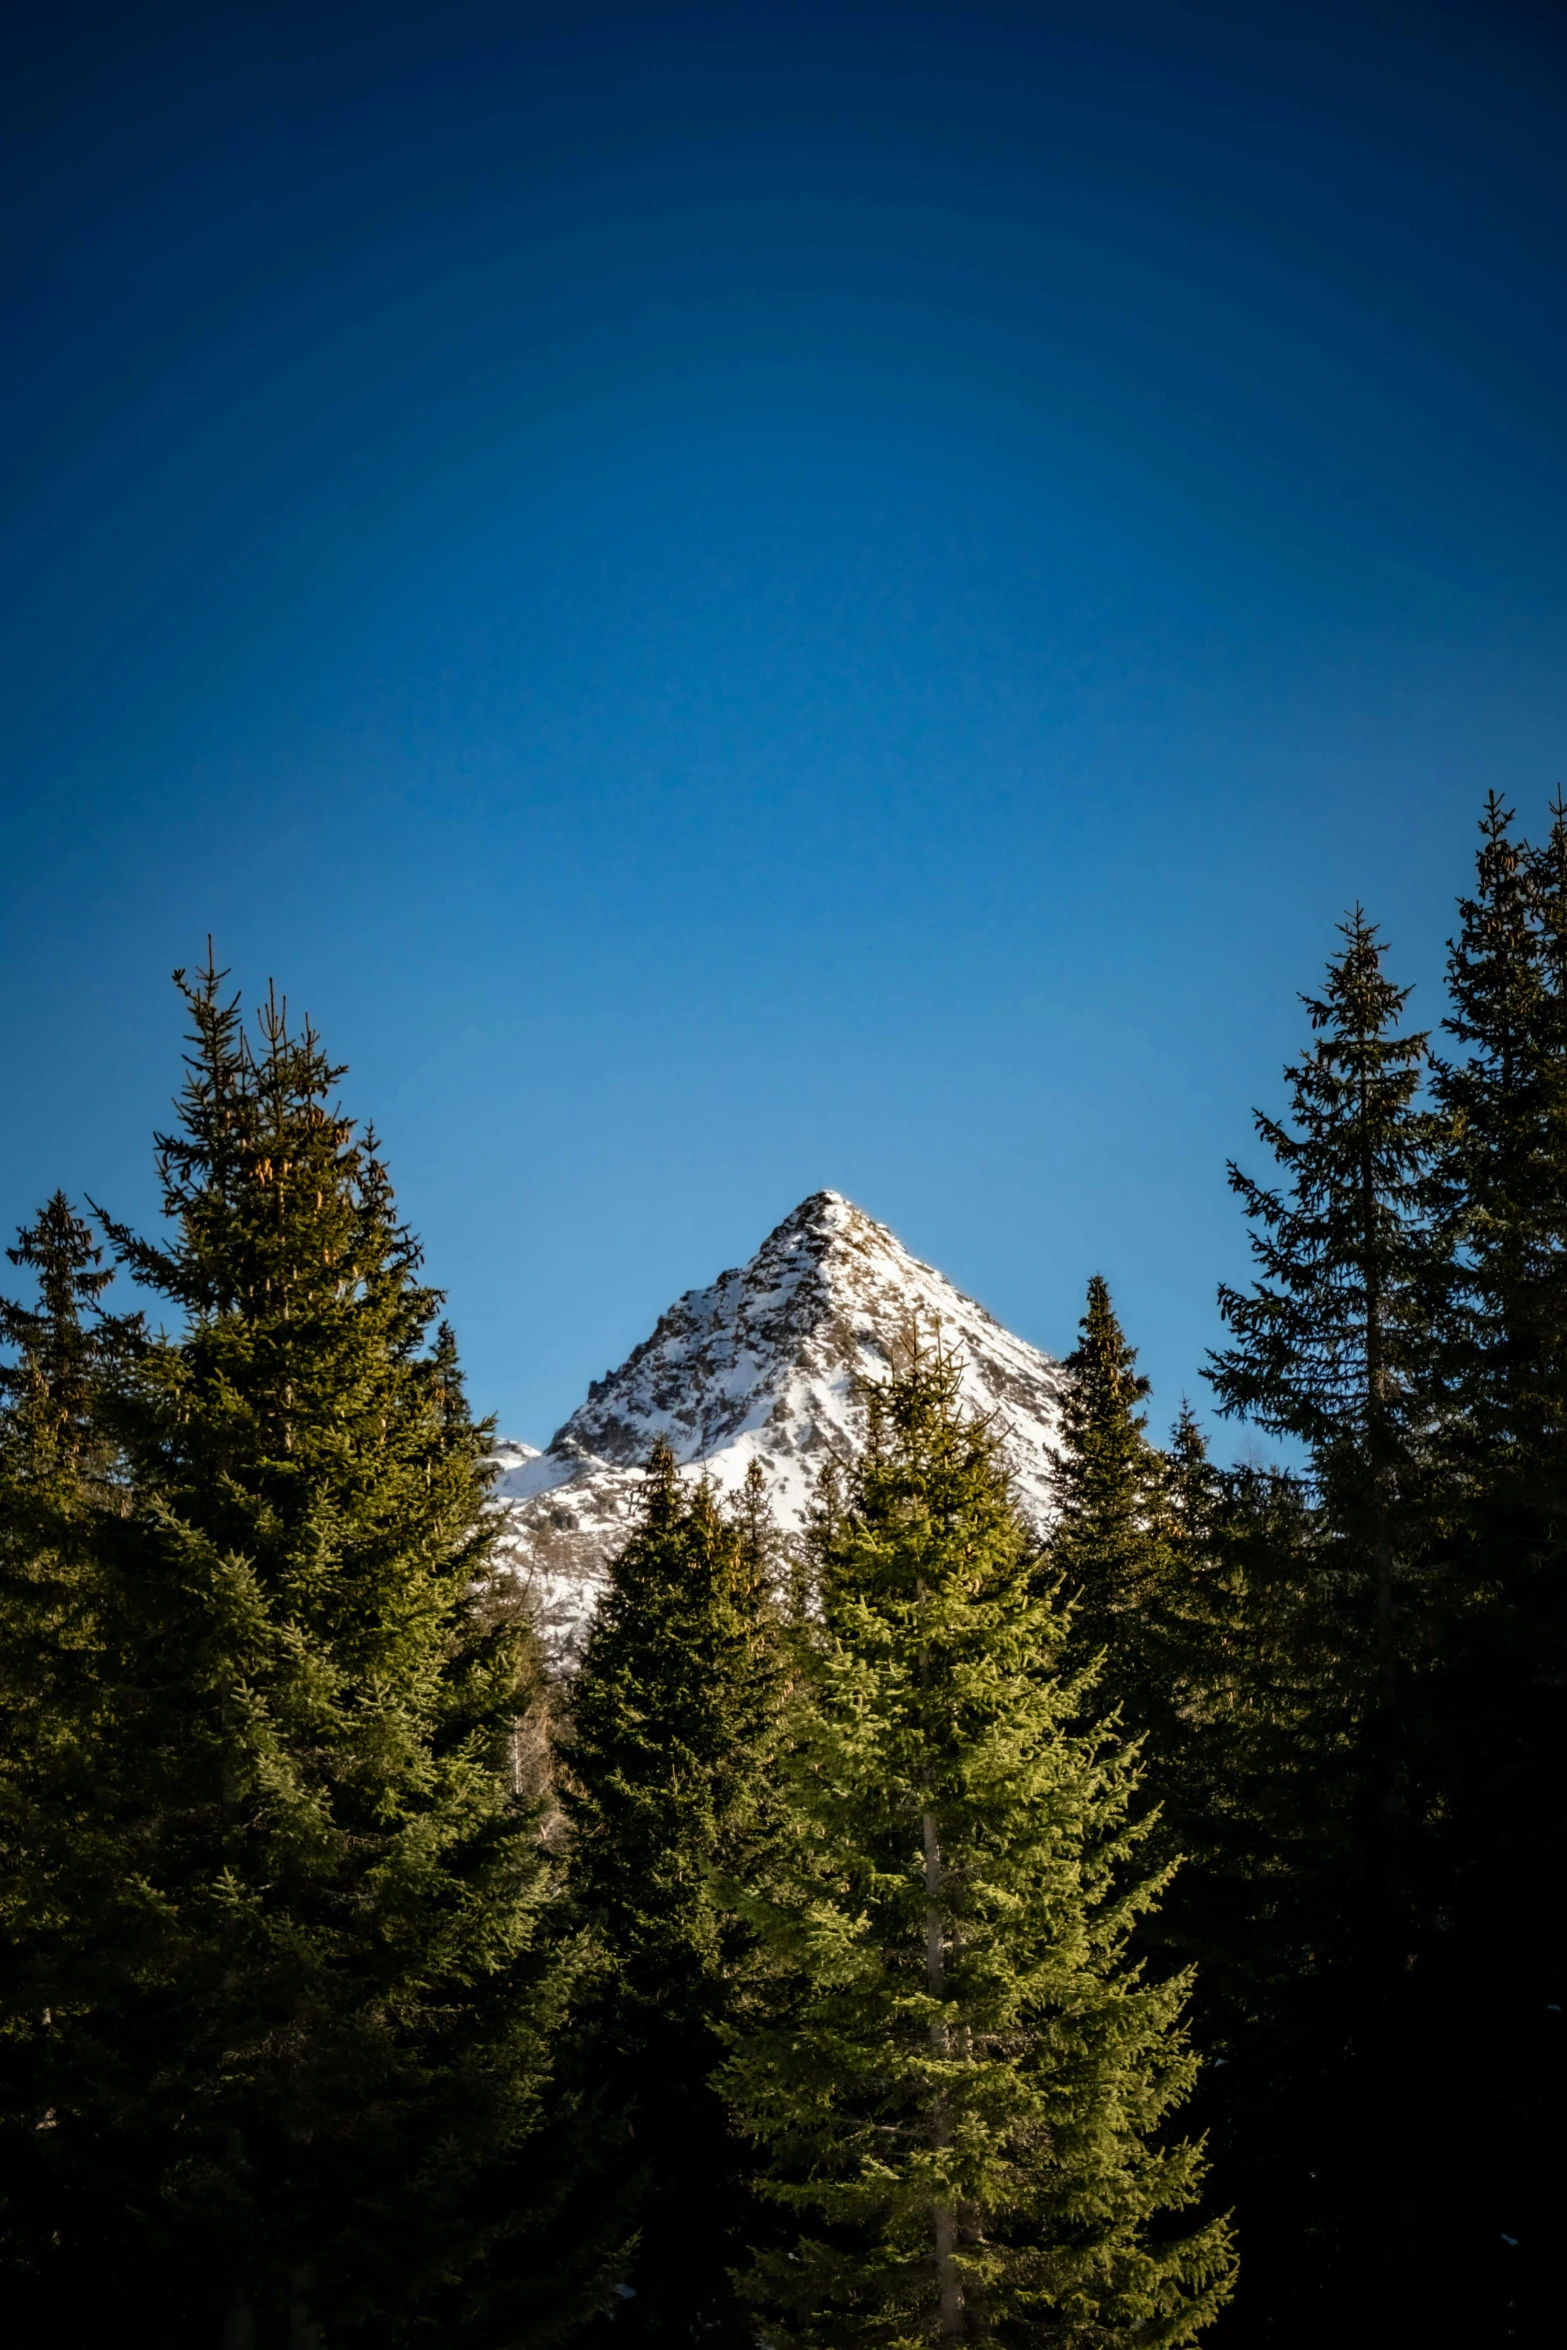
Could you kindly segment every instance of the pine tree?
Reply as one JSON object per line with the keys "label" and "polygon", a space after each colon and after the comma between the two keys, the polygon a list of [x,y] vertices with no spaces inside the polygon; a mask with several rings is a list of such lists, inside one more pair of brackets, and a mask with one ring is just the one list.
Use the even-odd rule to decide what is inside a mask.
{"label": "pine tree", "polygon": [[1079,1345],[1065,1361],[1070,1380],[1062,1411],[1062,1443],[1056,1460],[1060,1511],[1046,1551],[1045,1569],[1071,1599],[1075,1634],[1088,1652],[1102,1655],[1096,1694],[1102,1706],[1116,1709],[1127,1734],[1151,1737],[1155,1789],[1181,1735],[1176,1679],[1182,1603],[1177,1584],[1194,1553],[1179,1547],[1179,1521],[1170,1464],[1146,1438],[1146,1418],[1136,1409],[1149,1393],[1149,1381],[1136,1371],[1136,1351],[1127,1344],[1102,1275],[1091,1277]]}
{"label": "pine tree", "polygon": [[[1167,1452],[1150,1444],[1138,1406],[1149,1393],[1100,1276],[1091,1280],[1081,1342],[1066,1362],[1073,1379],[1063,1411],[1057,1485],[1062,1504],[1041,1565],[1073,1601],[1073,1634],[1080,1651],[1097,1658],[1096,1703],[1138,1741],[1148,1790],[1158,1806],[1151,1849],[1180,1863],[1170,1892],[1143,1930],[1148,1946],[1200,1961],[1196,2007],[1205,2019],[1204,2045],[1232,2046],[1240,2013],[1254,2002],[1261,1940],[1255,1880],[1280,1842],[1271,1799],[1290,1779],[1303,1724],[1299,1704],[1279,1706],[1280,1677],[1303,1634],[1297,1577],[1303,1520],[1298,1489],[1275,1472],[1216,1469],[1190,1404],[1182,1402]],[[1288,1724],[1285,1746],[1268,1729],[1278,1718]]]}
{"label": "pine tree", "polygon": [[1512,812],[1492,793],[1483,815],[1475,897],[1460,900],[1461,927],[1449,953],[1450,1013],[1443,1027],[1469,1054],[1434,1066],[1443,1140],[1431,1187],[1445,1244],[1433,1402],[1449,1510],[1470,1539],[1472,1568],[1505,1582],[1555,1518],[1561,1490],[1562,1397],[1554,1392],[1567,1365],[1567,1311],[1561,1304],[1562,1251],[1567,1242],[1567,1134],[1561,1127],[1565,1036],[1560,1036],[1552,965],[1567,955],[1567,941],[1554,944],[1552,865],[1567,863],[1560,821],[1541,857],[1511,837]]}
{"label": "pine tree", "polygon": [[1558,810],[1547,847],[1538,854],[1510,837],[1511,813],[1492,794],[1484,813],[1475,898],[1460,901],[1461,929],[1450,950],[1448,1033],[1469,1049],[1466,1059],[1436,1064],[1436,1093],[1445,1117],[1434,1190],[1447,1244],[1436,1409],[1451,1507],[1497,1589],[1512,1586],[1549,1547],[1567,1492],[1562,1439],[1567,1429],[1567,1307],[1562,1298],[1567,1246],[1567,818]]}
{"label": "pine tree", "polygon": [[576,2058],[626,2132],[620,2157],[605,2173],[605,2194],[627,2200],[639,2230],[611,2309],[615,2341],[751,2343],[754,2331],[730,2284],[751,2214],[748,2156],[712,2083],[726,2029],[745,2004],[752,1943],[725,1893],[725,1880],[747,1865],[766,1818],[765,1770],[778,1702],[778,1630],[771,1581],[771,1544],[758,1473],[748,1484],[737,1519],[725,1519],[705,1485],[684,1493],[670,1448],[660,1444],[649,1463],[640,1523],[615,1560],[571,1695],[563,1798],[570,1827],[573,1903],[598,1956],[577,2011]]}
{"label": "pine tree", "polygon": [[0,1366],[0,1753],[5,1787],[17,1790],[8,1806],[8,1837],[28,1832],[23,1813],[34,1800],[19,1793],[36,1775],[71,1766],[68,1751],[94,1676],[96,1599],[87,1529],[110,1493],[115,1466],[98,1411],[102,1374],[98,1300],[111,1278],[91,1234],[63,1194],[55,1194],[7,1255],[36,1274],[39,1303],[28,1308],[0,1299],[0,1340],[12,1357]]}
{"label": "pine tree", "polygon": [[1286,1072],[1293,1091],[1291,1127],[1259,1113],[1256,1125],[1288,1180],[1288,1189],[1268,1190],[1231,1166],[1230,1179],[1252,1221],[1252,1247],[1265,1277],[1247,1294],[1222,1286],[1218,1301],[1235,1343],[1210,1358],[1221,1409],[1306,1446],[1328,1523],[1340,1542],[1336,1572],[1365,1617],[1355,1659],[1377,1719],[1372,1741],[1379,1749],[1374,1823],[1384,1884],[1391,1889],[1403,1830],[1399,1723],[1404,1591],[1423,1539],[1420,1514],[1421,1364],[1427,1349],[1433,1258],[1423,1215],[1433,1122],[1419,1103],[1427,1036],[1395,1033],[1409,993],[1386,979],[1377,934],[1358,907],[1342,929],[1346,947],[1330,964],[1324,997],[1303,999],[1319,1042],[1307,1058]]}
{"label": "pine tree", "polygon": [[1386,979],[1377,932],[1357,907],[1341,930],[1346,947],[1330,964],[1323,998],[1302,998],[1318,1040],[1311,1054],[1286,1072],[1292,1088],[1292,1127],[1259,1113],[1256,1127],[1288,1180],[1288,1190],[1269,1190],[1231,1166],[1230,1179],[1252,1223],[1252,1248],[1265,1276],[1248,1294],[1221,1286],[1219,1305],[1236,1343],[1212,1357],[1211,1372],[1222,1410],[1305,1444],[1335,1520],[1369,1561],[1377,1621],[1388,1625],[1396,1609],[1401,1485],[1411,1454],[1412,1349],[1419,1349],[1429,1307],[1429,1253],[1421,1217],[1432,1124],[1417,1105],[1424,1077],[1427,1035],[1395,1032],[1410,992]]}
{"label": "pine tree", "polygon": [[[1149,1443],[1139,1405],[1148,1394],[1101,1277],[1093,1278],[1063,1415],[1058,1514],[1044,1562],[1074,1600],[1073,1633],[1081,1651],[1099,1659],[1096,1698],[1139,1743],[1147,1793],[1157,1807],[1147,1850],[1177,1868],[1168,1894],[1140,1929],[1139,1944],[1157,1970],[1196,1965],[1193,2022],[1205,2057],[1199,2108],[1212,2126],[1224,2200],[1239,2207],[1244,2229],[1271,2134],[1279,2055],[1307,1944],[1301,1924],[1323,1887],[1323,1758],[1311,1733],[1322,1640],[1308,1596],[1309,1522],[1297,1484],[1274,1471],[1215,1469],[1191,1406],[1183,1403],[1166,1453]],[[1291,2174],[1286,2192],[1301,2212],[1300,2181]],[[1252,2301],[1250,2257],[1241,2302]]]}
{"label": "pine tree", "polygon": [[[1306,1448],[1319,1512],[1310,1554],[1316,1598],[1293,1619],[1317,1670],[1316,1704],[1300,1735],[1314,1774],[1290,1842],[1314,1858],[1305,1888],[1297,1880],[1283,1906],[1299,1922],[1309,1917],[1284,2101],[1272,2117],[1275,2132],[1300,2150],[1310,2186],[1292,2214],[1276,2211],[1248,2239],[1277,2279],[1291,2267],[1293,2339],[1316,2340],[1328,2315],[1354,2339],[1376,2339],[1415,2289],[1420,2202],[1432,2142],[1418,2115],[1430,2053],[1421,2047],[1411,1986],[1428,1926],[1420,1890],[1423,1807],[1417,1783],[1411,1692],[1429,1634],[1422,1562],[1429,1533],[1423,1390],[1435,1256],[1423,1216],[1433,1125],[1421,1102],[1426,1038],[1397,1028],[1409,993],[1386,978],[1377,933],[1356,908],[1320,999],[1304,998],[1317,1043],[1290,1071],[1291,1121],[1256,1120],[1286,1180],[1272,1190],[1231,1169],[1264,1278],[1248,1293],[1219,1291],[1233,1343],[1210,1360],[1220,1406]],[[1292,2251],[1280,2245],[1274,2224],[1295,2230]]]}
{"label": "pine tree", "polygon": [[138,2309],[162,2342],[212,2344],[223,2321],[277,2325],[300,2303],[339,2345],[559,2333],[543,2263],[518,2248],[553,1991],[532,1949],[549,1882],[532,1805],[513,1793],[512,1747],[534,1670],[525,1639],[488,1606],[487,1432],[469,1417],[448,1332],[429,1343],[436,1306],[374,1145],[334,1105],[340,1071],[270,1003],[253,1050],[213,969],[184,990],[194,1032],[177,1131],[158,1140],[168,1239],[152,1243],[111,1224],[123,1263],[175,1315],[175,1327],[130,1346],[110,1400],[128,1468],[127,1509],[98,1520],[106,1719],[93,1756],[116,1867],[94,1999],[52,2035],[62,2084],[50,2152],[67,2179],[46,2286],[50,2340]]}
{"label": "pine tree", "polygon": [[768,2160],[767,2192],[790,2224],[783,2244],[758,2249],[748,2283],[772,2343],[806,2345],[972,2341],[1067,2346],[1190,2342],[1227,2296],[1232,2264],[1222,2221],[1172,2236],[1167,2220],[1200,2191],[1201,2151],[1162,2132],[1196,2072],[1178,2022],[1185,1982],[1148,1983],[1126,1959],[1127,1935],[1162,1887],[1136,1867],[1135,1768],[1126,1748],[1082,1725],[1088,1676],[1063,1670],[1067,1615],[1033,1588],[1034,1550],[1015,1512],[993,1432],[961,1414],[955,1363],[912,1343],[906,1365],[867,1392],[869,1446],[817,1530],[815,1592],[785,1756],[793,1831],[749,1906],[781,1973],[774,2012],[739,2033],[724,2082]]}
{"label": "pine tree", "polygon": [[92,1897],[113,1860],[104,1843],[93,1759],[101,1715],[100,1594],[95,1573],[94,1522],[113,1496],[115,1465],[98,1410],[104,1369],[98,1300],[110,1280],[90,1231],[58,1192],[7,1253],[37,1276],[36,1306],[0,1301],[0,1336],[11,1358],[0,1367],[0,2270],[18,2299],[30,2295],[49,2260],[59,2201],[58,2045],[92,1989]]}
{"label": "pine tree", "polygon": [[[1543,851],[1512,837],[1512,814],[1493,792],[1482,816],[1475,894],[1460,901],[1460,931],[1450,947],[1448,1032],[1466,1052],[1435,1070],[1444,1133],[1434,1189],[1446,1248],[1431,1400],[1443,1504],[1437,1589],[1445,1612],[1428,1763],[1440,1795],[1443,1934],[1430,2001],[1432,2025],[1452,2042],[1446,2098],[1467,2154],[1450,2165],[1428,2231],[1441,2246],[1450,2304],[1479,2333],[1525,2339],[1554,2318],[1555,2279],[1550,2254],[1567,2174],[1549,2149],[1564,2081],[1559,2019],[1565,1991],[1552,1889],[1567,1863],[1559,1790],[1567,1760],[1567,1080],[1567,818],[1559,804]],[[1463,2029],[1461,2019],[1484,2012],[1484,2036]]]}
{"label": "pine tree", "polygon": [[1241,2343],[1320,2340],[1329,2310],[1346,2331],[1341,2260],[1345,2093],[1342,2036],[1365,1904],[1357,1830],[1364,1764],[1353,1741],[1359,1720],[1344,1691],[1344,1630],[1331,1541],[1304,1480],[1274,1465],[1214,1466],[1190,1417],[1182,1414],[1169,1455],[1178,1572],[1166,1635],[1176,1733],[1159,1757],[1160,1831],[1183,1862],[1147,1937],[1162,1956],[1196,1967],[1191,2027],[1205,2058],[1193,2114],[1211,2136],[1214,2196],[1233,2208],[1245,2257],[1223,2338]]}

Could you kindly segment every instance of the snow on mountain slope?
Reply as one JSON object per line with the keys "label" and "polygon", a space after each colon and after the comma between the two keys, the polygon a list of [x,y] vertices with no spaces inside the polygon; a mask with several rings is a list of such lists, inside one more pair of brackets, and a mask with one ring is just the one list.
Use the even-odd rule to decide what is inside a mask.
{"label": "snow on mountain slope", "polygon": [[861,1435],[852,1382],[884,1373],[900,1335],[914,1318],[960,1357],[965,1403],[997,1418],[1024,1511],[1041,1526],[1050,1514],[1051,1457],[1065,1377],[1058,1364],[1011,1334],[934,1269],[909,1256],[892,1233],[834,1191],[809,1197],[771,1234],[749,1264],[681,1297],[622,1366],[599,1382],[542,1453],[519,1443],[496,1446],[503,1469],[494,1490],[508,1517],[507,1545],[515,1570],[527,1583],[550,1645],[567,1660],[578,1648],[610,1555],[632,1523],[640,1474],[655,1441],[663,1436],[692,1478],[704,1474],[725,1494],[739,1487],[753,1458],[761,1463],[775,1520],[788,1532],[804,1524],[818,1470],[830,1454],[851,1455]]}

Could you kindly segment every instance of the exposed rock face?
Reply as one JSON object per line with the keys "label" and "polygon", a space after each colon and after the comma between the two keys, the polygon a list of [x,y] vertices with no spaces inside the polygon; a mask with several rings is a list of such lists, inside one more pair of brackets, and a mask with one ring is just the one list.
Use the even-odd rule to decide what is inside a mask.
{"label": "exposed rock face", "polygon": [[1059,1364],[1011,1334],[936,1271],[911,1257],[891,1233],[837,1193],[825,1190],[806,1200],[769,1236],[750,1263],[679,1299],[621,1368],[599,1381],[542,1453],[523,1445],[501,1445],[497,1496],[509,1515],[508,1545],[556,1654],[569,1663],[591,1614],[607,1561],[633,1521],[640,1474],[656,1439],[665,1438],[692,1478],[705,1474],[722,1493],[738,1489],[753,1458],[761,1463],[775,1521],[788,1532],[804,1524],[816,1477],[828,1456],[850,1457],[861,1438],[854,1378],[883,1374],[911,1321],[958,1354],[966,1404],[996,1418],[1026,1514],[1041,1526],[1050,1515],[1051,1455],[1065,1380]]}

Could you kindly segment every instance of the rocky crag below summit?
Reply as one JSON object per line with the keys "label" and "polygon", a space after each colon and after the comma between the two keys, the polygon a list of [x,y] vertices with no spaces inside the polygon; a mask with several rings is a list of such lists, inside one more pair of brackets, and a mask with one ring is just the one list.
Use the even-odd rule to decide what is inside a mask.
{"label": "rocky crag below summit", "polygon": [[933,1268],[912,1257],[891,1232],[837,1193],[825,1190],[804,1201],[765,1241],[749,1263],[680,1298],[620,1368],[600,1380],[543,1451],[500,1443],[496,1498],[507,1519],[505,1547],[555,1657],[568,1666],[579,1649],[611,1556],[633,1522],[641,1473],[656,1440],[665,1438],[688,1476],[707,1476],[722,1494],[737,1491],[754,1459],[761,1465],[773,1518],[787,1534],[804,1525],[819,1470],[830,1456],[850,1457],[863,1437],[854,1381],[884,1374],[910,1322],[939,1333],[961,1364],[964,1401],[974,1410],[995,1416],[1025,1514],[1042,1528],[1051,1514],[1052,1458],[1066,1377],[1058,1363],[1013,1335]]}

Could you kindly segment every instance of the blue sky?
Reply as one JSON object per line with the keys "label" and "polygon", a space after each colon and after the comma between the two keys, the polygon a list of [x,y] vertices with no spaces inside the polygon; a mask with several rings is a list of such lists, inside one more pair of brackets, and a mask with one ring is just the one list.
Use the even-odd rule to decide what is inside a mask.
{"label": "blue sky", "polygon": [[1223,1170],[1278,1082],[1343,907],[1364,897],[1429,1019],[1480,798],[1495,784],[1535,823],[1567,763],[1563,46],[1548,12],[1475,8],[338,7],[19,9],[0,170],[0,687],[5,715],[2,1219],[18,1222],[55,1183],[150,1219],[151,1137],[178,1076],[171,966],[199,959],[207,933],[248,991],[274,977],[352,1067],[345,1098],[374,1119],[457,1326],[477,1402],[539,1442],[677,1292],[742,1259],[806,1191],[842,1188],[1037,1344],[1068,1347],[1088,1273],[1104,1269],[1168,1414],[1216,1335],[1213,1290],[1246,1261]]}

